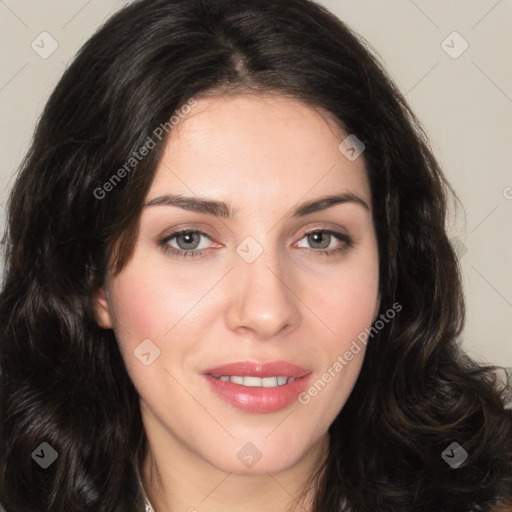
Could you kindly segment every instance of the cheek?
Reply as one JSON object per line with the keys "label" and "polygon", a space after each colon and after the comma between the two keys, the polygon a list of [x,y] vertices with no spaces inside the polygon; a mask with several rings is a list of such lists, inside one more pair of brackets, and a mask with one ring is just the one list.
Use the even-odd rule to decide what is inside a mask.
{"label": "cheek", "polygon": [[378,260],[375,254],[370,254],[366,259],[352,262],[335,270],[320,276],[305,294],[310,296],[310,306],[313,311],[326,325],[333,336],[327,336],[323,338],[339,348],[350,342],[362,331],[372,323],[377,313],[379,301],[379,287]]}
{"label": "cheek", "polygon": [[128,339],[135,344],[145,338],[155,337],[162,328],[162,294],[151,282],[138,276],[127,275],[116,284],[115,295],[116,299],[111,310],[115,331],[121,335],[121,339]]}
{"label": "cheek", "polygon": [[[319,370],[309,387],[298,399],[308,417],[312,429],[316,432],[324,432],[334,420],[346,402],[358,378],[366,350],[366,344],[361,341],[361,333],[371,326],[377,312],[378,302],[378,270],[377,259],[373,258],[373,263],[349,266],[331,275],[329,279],[317,280],[317,286],[310,289],[311,302],[314,306],[314,312],[322,321],[325,326],[320,325],[314,349],[315,358],[321,363],[317,366]],[[324,287],[329,283],[328,292]]]}
{"label": "cheek", "polygon": [[193,316],[192,307],[204,292],[197,282],[191,283],[191,278],[177,272],[166,272],[165,266],[161,266],[146,264],[146,260],[142,259],[140,264],[136,262],[124,271],[114,283],[113,288],[115,299],[114,306],[111,311],[114,323],[123,338],[131,339],[134,343],[139,339],[149,338],[162,339],[185,317]]}
{"label": "cheek", "polygon": [[[216,318],[225,314],[226,303],[224,299],[217,300],[203,297],[222,272],[206,267],[200,273],[196,268],[193,274],[185,271],[168,270],[161,262],[145,258],[135,259],[112,283],[113,300],[111,311],[115,330],[123,352],[130,353],[145,339],[155,340],[162,350],[168,340],[183,329],[185,324],[197,334],[201,332],[205,323],[209,325]],[[303,268],[293,281],[298,296],[302,298],[306,307],[304,315],[310,310],[313,314],[311,326],[317,324],[314,317],[321,320],[318,329],[325,329],[325,334],[318,333],[319,341],[324,339],[324,349],[340,349],[371,324],[375,316],[378,298],[378,260],[375,249],[367,251],[340,264]],[[212,299],[206,311],[204,305]]]}
{"label": "cheek", "polygon": [[352,339],[362,330],[371,324],[375,316],[378,303],[378,277],[365,276],[349,276],[343,279],[338,282],[338,289],[332,301],[326,306],[327,314],[333,325],[333,329],[344,341],[348,338]]}
{"label": "cheek", "polygon": [[[141,392],[153,389],[152,394],[159,386],[159,379],[167,380],[170,376],[159,373],[158,369],[169,368],[180,373],[198,340],[206,339],[211,323],[211,312],[203,306],[208,302],[204,297],[211,285],[211,278],[205,270],[203,277],[165,267],[157,257],[153,261],[140,257],[134,259],[111,284],[112,300],[111,313],[115,334],[127,369],[132,379]],[[147,368],[138,357],[142,353],[142,347],[149,347],[158,357]]]}
{"label": "cheek", "polygon": [[[139,263],[135,260],[118,277],[112,284],[113,298],[111,312],[115,334],[128,374],[142,398],[156,408],[170,398],[167,394],[174,381],[163,369],[171,367],[173,374],[176,367],[181,367],[181,362],[186,356],[186,351],[183,343],[176,343],[176,336],[172,329],[190,308],[188,302],[194,299],[181,288],[179,282],[170,280],[152,265]],[[172,341],[172,350],[167,349]]]}

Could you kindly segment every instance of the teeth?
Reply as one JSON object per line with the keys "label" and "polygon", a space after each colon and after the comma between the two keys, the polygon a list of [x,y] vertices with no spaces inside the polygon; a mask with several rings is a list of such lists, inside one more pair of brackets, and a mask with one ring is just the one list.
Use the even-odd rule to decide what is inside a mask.
{"label": "teeth", "polygon": [[261,385],[264,387],[276,387],[279,385],[278,378],[279,377],[267,377],[261,379]]}
{"label": "teeth", "polygon": [[[244,386],[253,387],[261,387],[263,384],[263,379],[257,377],[247,376],[242,378],[242,383]],[[268,382],[268,379],[264,379],[267,380]],[[233,379],[233,377],[230,378]],[[276,383],[277,385],[277,380]]]}
{"label": "teeth", "polygon": [[268,377],[262,378],[250,376],[213,376],[220,380],[225,382],[230,381],[236,384],[242,385],[248,387],[262,387],[271,388],[281,386],[295,381],[294,377],[289,378],[285,376]]}

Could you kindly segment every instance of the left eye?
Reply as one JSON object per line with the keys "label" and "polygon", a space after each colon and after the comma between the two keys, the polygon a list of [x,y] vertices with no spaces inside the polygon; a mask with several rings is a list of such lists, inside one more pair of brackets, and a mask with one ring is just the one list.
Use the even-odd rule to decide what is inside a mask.
{"label": "left eye", "polygon": [[[345,237],[338,233],[328,230],[319,230],[311,232],[305,234],[300,240],[306,239],[311,249],[330,250],[335,250],[336,246],[336,242],[341,243]],[[303,247],[302,245],[298,245],[299,247]]]}
{"label": "left eye", "polygon": [[[208,244],[205,246],[201,246],[201,239],[204,238],[209,240],[209,237],[205,234],[201,232],[197,231],[182,231],[184,232],[179,232],[172,235],[165,240],[165,243],[175,249],[181,251],[188,251],[199,250],[207,248]],[[172,244],[171,242],[177,243],[177,246]]]}

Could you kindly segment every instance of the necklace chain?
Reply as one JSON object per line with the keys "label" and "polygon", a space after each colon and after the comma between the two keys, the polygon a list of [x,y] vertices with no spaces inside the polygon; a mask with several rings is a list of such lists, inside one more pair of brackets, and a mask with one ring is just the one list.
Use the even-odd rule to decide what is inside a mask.
{"label": "necklace chain", "polygon": [[145,507],[145,512],[154,512],[154,510],[150,502],[144,487],[144,486],[141,479],[140,482],[140,484],[143,492]]}

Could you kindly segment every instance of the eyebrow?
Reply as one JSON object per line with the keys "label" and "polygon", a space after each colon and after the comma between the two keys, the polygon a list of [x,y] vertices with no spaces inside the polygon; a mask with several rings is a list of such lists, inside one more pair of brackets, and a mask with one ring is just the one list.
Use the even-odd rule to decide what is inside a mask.
{"label": "eyebrow", "polygon": [[[206,214],[223,218],[233,218],[239,210],[228,203],[199,197],[188,197],[177,194],[166,194],[155,198],[146,203],[144,207],[159,206],[172,206],[187,210]],[[324,196],[314,200],[302,203],[289,212],[287,216],[296,218],[306,216],[316,212],[322,211],[338,204],[353,203],[361,206],[368,211],[370,211],[369,205],[360,197],[352,193],[343,193],[341,194]]]}

